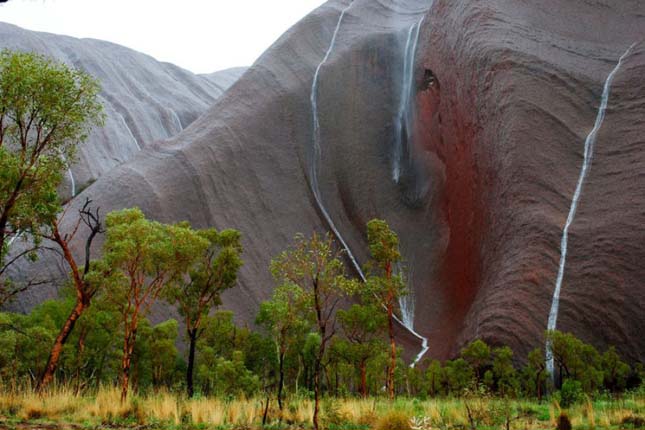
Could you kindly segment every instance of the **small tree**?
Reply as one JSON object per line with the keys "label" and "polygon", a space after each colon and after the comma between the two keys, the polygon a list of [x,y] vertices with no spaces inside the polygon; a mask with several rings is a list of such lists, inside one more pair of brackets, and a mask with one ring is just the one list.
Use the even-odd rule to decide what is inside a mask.
{"label": "small tree", "polygon": [[401,260],[401,255],[399,249],[399,239],[384,220],[374,219],[367,223],[368,235],[368,242],[371,259],[368,266],[367,292],[366,297],[374,299],[377,306],[385,310],[387,316],[388,334],[390,345],[390,362],[388,367],[387,386],[390,399],[394,398],[395,391],[394,382],[396,363],[397,349],[394,331],[395,310],[400,296],[406,294],[406,285],[400,273],[396,274],[394,269]]}
{"label": "small tree", "polygon": [[478,387],[482,380],[486,367],[489,366],[491,358],[491,351],[489,346],[484,341],[477,339],[461,350],[461,357],[465,359],[472,367],[475,373],[476,383]]}
{"label": "small tree", "polygon": [[555,330],[553,331],[547,331],[547,338],[552,346],[552,352],[555,363],[558,367],[561,383],[568,379],[578,380],[582,385],[585,392],[590,393],[599,387],[603,381],[602,363],[601,356],[593,346],[585,343],[571,334]]}
{"label": "small tree", "polygon": [[608,389],[613,392],[625,390],[628,378],[631,372],[631,369],[629,365],[621,360],[614,346],[611,346],[602,356],[602,365],[604,376],[604,386]]}
{"label": "small tree", "polygon": [[[89,306],[100,285],[100,280],[94,279],[90,272],[91,263],[90,252],[92,243],[97,234],[104,233],[99,210],[92,210],[90,206],[91,202],[88,198],[79,213],[79,217],[71,233],[64,235],[59,231],[59,220],[53,220],[49,232],[43,234],[43,236],[56,243],[62,251],[63,258],[69,267],[76,298],[75,305],[62,326],[51,350],[47,364],[38,384],[38,390],[42,391],[52,380],[58,364],[63,347],[75,326],[78,320]],[[85,242],[85,251],[84,266],[82,270],[71,251],[70,244],[81,224],[85,224],[89,232]],[[96,273],[102,271],[97,266],[92,273]],[[108,270],[104,267],[103,272]]]}
{"label": "small tree", "polygon": [[517,393],[519,382],[518,383],[517,372],[512,364],[513,352],[511,348],[507,346],[495,348],[492,353],[493,357],[492,366],[492,370],[497,386],[498,393],[503,396],[513,395]]}
{"label": "small tree", "polygon": [[445,379],[445,372],[443,368],[441,363],[437,360],[432,360],[428,365],[425,373],[428,389],[428,394],[432,397],[434,397],[441,393],[443,384]]}
{"label": "small tree", "polygon": [[531,391],[532,389],[540,402],[542,398],[542,389],[547,379],[546,364],[544,358],[544,353],[541,348],[536,348],[530,352],[527,359],[527,363],[523,371],[526,379],[526,384]]}
{"label": "small tree", "polygon": [[382,336],[386,323],[385,315],[377,309],[374,304],[360,305],[354,304],[347,310],[338,310],[338,318],[346,340],[349,344],[347,349],[351,358],[352,363],[358,366],[360,374],[361,388],[360,390],[363,397],[367,397],[368,393],[367,382],[367,362],[379,352],[383,349],[383,343]]}
{"label": "small tree", "polygon": [[23,256],[29,254],[31,249],[23,251],[7,261],[10,243],[20,234],[32,236],[38,245],[40,239],[41,227],[52,225],[61,209],[57,188],[62,180],[62,173],[75,158],[77,145],[85,141],[92,127],[103,123],[102,107],[97,97],[100,89],[97,80],[84,73],[36,54],[3,50],[0,54],[0,306],[30,284],[17,286],[2,278],[9,266]]}
{"label": "small tree", "polygon": [[198,256],[203,254],[210,243],[185,224],[167,225],[148,220],[140,210],[136,208],[109,213],[106,220],[107,230],[107,237],[104,247],[104,263],[112,269],[111,277],[105,279],[107,295],[118,311],[124,331],[121,383],[122,387],[121,400],[125,401],[128,393],[130,369],[139,321],[148,314],[152,305],[168,285],[179,280],[188,270]]}
{"label": "small tree", "polygon": [[256,322],[266,328],[275,342],[278,355],[278,380],[277,397],[279,409],[283,410],[282,396],[285,377],[285,359],[288,352],[302,341],[309,327],[307,320],[302,317],[303,308],[306,304],[304,292],[298,285],[287,283],[276,288],[271,299],[262,303]]}
{"label": "small tree", "polygon": [[183,317],[187,336],[189,340],[189,351],[186,378],[188,396],[192,397],[194,393],[194,384],[193,380],[196,344],[201,332],[202,321],[208,314],[212,308],[221,304],[221,294],[226,290],[231,288],[236,284],[238,271],[242,265],[241,254],[242,250],[240,233],[236,230],[229,229],[218,232],[214,229],[198,230],[198,235],[208,241],[209,245],[196,263],[190,270],[188,280],[178,283],[167,291],[167,296],[170,302],[178,305],[179,313]]}
{"label": "small tree", "polygon": [[355,290],[355,284],[345,277],[345,267],[340,257],[340,253],[334,250],[333,240],[329,234],[322,238],[315,233],[310,240],[300,235],[296,237],[295,244],[288,250],[279,255],[271,264],[271,270],[276,280],[281,284],[295,285],[303,290],[305,301],[309,306],[305,315],[313,320],[320,338],[320,342],[316,354],[313,372],[314,392],[314,404],[313,427],[317,430],[319,425],[321,374],[326,348],[336,333],[336,310],[343,297]]}
{"label": "small tree", "polygon": [[445,370],[446,382],[452,395],[461,395],[466,389],[471,388],[474,377],[474,373],[471,366],[462,357],[454,360],[445,362]]}

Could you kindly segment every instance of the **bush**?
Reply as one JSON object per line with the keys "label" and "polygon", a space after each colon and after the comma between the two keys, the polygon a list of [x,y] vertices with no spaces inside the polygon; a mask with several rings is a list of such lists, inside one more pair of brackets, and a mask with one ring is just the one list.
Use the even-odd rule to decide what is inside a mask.
{"label": "bush", "polygon": [[403,412],[394,410],[389,412],[385,415],[379,419],[375,427],[375,430],[411,430],[411,426],[409,417]]}
{"label": "bush", "polygon": [[568,379],[562,384],[562,387],[560,393],[560,403],[562,407],[568,407],[580,401],[582,397],[583,393],[582,385],[580,381]]}

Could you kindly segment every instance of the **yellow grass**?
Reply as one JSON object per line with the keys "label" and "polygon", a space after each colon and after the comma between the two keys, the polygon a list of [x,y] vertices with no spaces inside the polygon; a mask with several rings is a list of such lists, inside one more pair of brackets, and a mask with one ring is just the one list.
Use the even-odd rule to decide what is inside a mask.
{"label": "yellow grass", "polygon": [[[120,392],[117,388],[105,387],[79,396],[71,389],[59,386],[43,395],[36,395],[30,390],[0,390],[0,428],[2,423],[41,422],[57,424],[78,424],[89,427],[104,425],[115,425],[119,427],[131,427],[142,425],[158,428],[180,429],[191,423],[201,428],[250,429],[260,428],[266,399],[237,399],[227,400],[213,397],[189,399],[176,393],[164,391],[142,395],[133,395],[124,403],[120,403]],[[323,402],[322,419],[369,428],[373,428],[391,413],[404,414],[418,429],[469,427],[468,416],[464,399],[431,399],[424,401],[401,398],[393,402],[380,398],[327,399]],[[557,402],[538,404],[525,401],[511,403],[515,411],[532,410],[513,422],[511,428],[532,430],[552,428],[561,411],[570,417],[575,429],[593,429],[620,428],[624,420],[645,415],[645,397],[634,395],[621,400],[595,402],[590,399],[566,409],[561,409]],[[282,423],[280,428],[309,428],[313,415],[312,400],[294,397],[285,400],[284,410],[280,413],[274,398],[271,403],[268,416],[270,424]],[[499,411],[510,403],[494,399],[472,399],[467,401],[471,409],[476,409],[481,425],[491,428],[503,428],[503,417]]]}

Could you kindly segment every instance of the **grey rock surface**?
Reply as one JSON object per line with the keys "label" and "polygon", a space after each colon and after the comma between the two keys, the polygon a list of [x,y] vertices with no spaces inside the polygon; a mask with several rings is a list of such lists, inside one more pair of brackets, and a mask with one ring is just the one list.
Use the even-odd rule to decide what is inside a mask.
{"label": "grey rock surface", "polygon": [[[5,48],[38,52],[74,67],[85,71],[99,79],[102,87],[100,99],[104,106],[106,115],[106,124],[104,128],[94,130],[86,143],[80,148],[78,161],[72,168],[77,192],[114,167],[129,160],[142,148],[158,140],[165,139],[177,134],[211,106],[243,72],[245,68],[232,69],[205,76],[196,75],[172,64],[160,62],[149,56],[113,43],[92,39],[83,39],[26,30],[10,24],[0,22],[0,49]],[[64,192],[69,195],[71,191],[69,176]]]}

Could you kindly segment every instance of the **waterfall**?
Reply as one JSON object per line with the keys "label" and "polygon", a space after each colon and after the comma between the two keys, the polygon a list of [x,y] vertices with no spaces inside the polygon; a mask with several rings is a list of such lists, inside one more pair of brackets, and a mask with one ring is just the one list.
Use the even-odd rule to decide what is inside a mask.
{"label": "waterfall", "polygon": [[70,179],[71,185],[71,191],[72,197],[75,197],[76,193],[76,186],[75,181],[71,168],[68,168],[68,175]]}
{"label": "waterfall", "polygon": [[420,33],[421,26],[425,16],[409,28],[404,53],[400,100],[395,123],[395,138],[392,171],[392,178],[398,184],[401,174],[401,165],[404,153],[409,150],[409,145],[412,138],[412,133],[414,125],[414,116],[415,112],[414,103],[416,93],[414,83],[414,70],[416,51]]}
{"label": "waterfall", "polygon": [[[71,185],[71,196],[72,198],[76,196],[76,188],[75,179],[72,172],[71,167],[68,167],[67,172]],[[63,162],[67,163],[67,160],[61,151],[60,155],[63,161]]]}
{"label": "waterfall", "polygon": [[178,129],[180,131],[184,130],[183,129],[182,123],[177,114],[174,110],[170,110],[172,116],[175,123],[175,125]]}
{"label": "waterfall", "polygon": [[339,241],[360,277],[365,282],[366,278],[356,259],[331,218],[323,203],[320,191],[318,179],[318,164],[321,155],[320,140],[320,126],[318,112],[318,87],[321,68],[327,61],[333,49],[344,17],[353,2],[350,2],[342,11],[340,15],[329,46],[322,60],[316,68],[311,89],[310,100],[312,109],[313,125],[313,140],[314,150],[310,170],[310,185],[317,205],[330,229]]}
{"label": "waterfall", "polygon": [[[413,271],[413,267],[411,264],[408,268],[408,278],[403,280],[407,283],[407,294],[403,295],[399,297],[399,306],[401,313],[402,321],[405,327],[409,329],[414,329],[415,303],[414,291],[412,285]],[[400,275],[402,272],[401,265],[398,265],[397,269]]]}
{"label": "waterfall", "polygon": [[132,131],[128,125],[124,117],[121,113],[117,112],[118,115],[123,123],[123,124],[131,137],[134,144],[136,148],[140,151],[141,147],[138,141],[134,135]]}
{"label": "waterfall", "polygon": [[[392,172],[392,178],[397,184],[400,180],[402,159],[405,152],[411,153],[409,148],[412,138],[412,133],[415,121],[415,100],[416,92],[414,82],[414,77],[416,53],[420,33],[420,29],[425,17],[424,15],[420,20],[409,27],[407,35],[403,58],[403,66],[400,98],[395,123],[395,136]],[[408,275],[408,294],[399,298],[399,306],[401,311],[403,323],[407,329],[413,329],[414,325],[415,300],[413,289],[409,286],[412,274]]]}
{"label": "waterfall", "polygon": [[[334,48],[339,31],[343,20],[346,14],[353,2],[353,0],[342,10],[337,23],[330,44],[323,58],[315,70],[311,88],[310,100],[312,111],[313,133],[313,151],[309,175],[310,186],[317,206],[333,234],[341,244],[356,271],[363,282],[367,280],[365,275],[350,248],[338,230],[324,205],[319,187],[318,176],[318,164],[321,156],[320,137],[320,125],[318,113],[318,88],[320,77],[320,73],[323,66],[328,60]],[[422,349],[411,365],[413,367],[418,363],[428,350],[428,343],[427,339],[419,334],[411,328],[406,326],[397,317],[397,321],[422,342]]]}
{"label": "waterfall", "polygon": [[[604,119],[610,93],[611,85],[615,75],[625,59],[629,54],[634,45],[631,45],[619,59],[617,64],[607,77],[604,84],[601,102],[593,128],[586,138],[584,145],[584,152],[583,163],[566,222],[563,231],[561,242],[561,253],[558,272],[547,325],[547,330],[556,330],[560,296],[567,254],[568,240],[569,229],[574,220],[582,190],[582,188],[592,161],[594,147],[598,133]],[[546,353],[546,368],[552,379],[554,378],[554,360],[551,345],[548,340],[545,345]]]}

